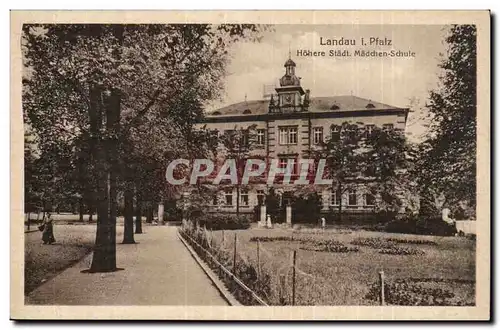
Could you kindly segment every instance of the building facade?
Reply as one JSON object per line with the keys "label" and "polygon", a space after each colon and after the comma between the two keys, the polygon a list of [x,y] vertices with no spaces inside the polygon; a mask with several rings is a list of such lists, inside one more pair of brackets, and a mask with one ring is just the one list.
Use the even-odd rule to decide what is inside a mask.
{"label": "building facade", "polygon": [[[302,158],[309,158],[310,153],[333,134],[337,134],[334,127],[345,122],[357,123],[364,126],[368,130],[375,125],[385,129],[396,129],[404,131],[409,109],[400,108],[354,96],[310,97],[310,90],[304,90],[295,72],[297,64],[289,58],[284,64],[285,72],[279,81],[279,85],[269,99],[236,103],[208,114],[199,126],[222,133],[227,131],[253,127],[257,134],[250,154],[267,160],[276,159],[284,166],[290,161],[296,164]],[[347,212],[368,212],[374,208],[376,199],[365,191],[361,183],[358,188],[352,190],[339,197],[329,186],[318,186],[312,188],[322,196],[323,211],[337,209],[342,197],[342,207]],[[255,206],[262,202],[270,186],[264,179],[242,187],[239,191],[239,204],[240,212],[252,212]],[[212,210],[235,212],[237,195],[236,188],[232,186],[221,186],[213,200]],[[278,183],[271,186],[285,198],[297,190],[298,186]]]}

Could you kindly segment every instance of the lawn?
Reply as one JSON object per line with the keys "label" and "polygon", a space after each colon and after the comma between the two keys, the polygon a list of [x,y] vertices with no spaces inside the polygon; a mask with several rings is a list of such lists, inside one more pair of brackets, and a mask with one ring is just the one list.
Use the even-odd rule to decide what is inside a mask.
{"label": "lawn", "polygon": [[[54,235],[57,243],[50,245],[43,245],[41,239],[41,232],[31,232],[25,234],[25,294],[27,294],[44,282],[80,260],[91,251],[94,244],[95,238],[96,226],[57,225],[57,222],[54,226]],[[117,227],[118,235],[123,231],[123,228]]]}
{"label": "lawn", "polygon": [[[292,251],[297,250],[296,293],[296,304],[305,305],[372,305],[380,303],[367,297],[371,284],[379,282],[379,271],[383,270],[387,283],[409,279],[420,286],[427,288],[437,288],[451,291],[454,295],[453,301],[474,305],[475,290],[475,241],[462,237],[443,237],[399,234],[365,231],[305,229],[300,230],[282,229],[267,229],[253,228],[248,230],[226,231],[216,231],[212,233],[214,242],[219,246],[224,239],[223,250],[234,251],[234,234],[237,234],[237,258],[256,265],[257,255],[257,241],[251,241],[252,237],[281,237],[281,240],[269,241],[260,240],[260,265],[271,276],[274,287],[278,285],[280,275],[284,277],[288,303],[290,303],[292,270]],[[327,252],[311,251],[317,241],[334,240],[335,244],[342,245],[354,251],[344,252]],[[415,251],[416,255],[403,255],[381,254],[379,250],[387,244],[392,245],[389,251]],[[356,245],[357,241],[362,243],[373,242],[382,246],[372,244]],[[287,237],[293,237],[294,241],[286,241]],[[275,297],[269,300],[272,304]]]}

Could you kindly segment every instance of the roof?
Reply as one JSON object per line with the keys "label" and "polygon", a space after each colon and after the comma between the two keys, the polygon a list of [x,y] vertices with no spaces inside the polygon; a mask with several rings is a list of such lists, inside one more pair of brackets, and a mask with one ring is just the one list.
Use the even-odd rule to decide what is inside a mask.
{"label": "roof", "polygon": [[[402,108],[396,107],[356,96],[344,95],[345,96],[321,97],[314,97],[310,99],[309,112],[321,112],[344,111],[375,110],[398,109],[404,110]],[[246,101],[233,104],[219,109],[213,112],[206,114],[211,117],[228,116],[249,115],[264,114],[268,113],[269,100],[254,100],[252,101]]]}
{"label": "roof", "polygon": [[296,65],[294,61],[290,59],[289,59],[285,62],[284,67],[291,66],[296,67]]}

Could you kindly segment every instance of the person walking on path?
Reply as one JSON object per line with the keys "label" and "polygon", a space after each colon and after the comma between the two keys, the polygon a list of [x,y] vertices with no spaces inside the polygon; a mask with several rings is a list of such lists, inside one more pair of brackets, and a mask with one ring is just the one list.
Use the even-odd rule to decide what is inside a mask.
{"label": "person walking on path", "polygon": [[42,238],[43,244],[51,244],[56,242],[53,232],[53,221],[49,212],[47,215],[46,221],[45,219],[41,227],[42,233]]}

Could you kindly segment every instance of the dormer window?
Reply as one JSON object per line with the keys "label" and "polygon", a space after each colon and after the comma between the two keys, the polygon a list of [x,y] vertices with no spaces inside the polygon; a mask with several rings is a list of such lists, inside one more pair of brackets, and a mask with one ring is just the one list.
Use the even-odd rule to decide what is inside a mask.
{"label": "dormer window", "polygon": [[340,109],[338,105],[334,104],[330,107],[330,110],[339,110]]}
{"label": "dormer window", "polygon": [[251,110],[247,109],[245,110],[244,110],[243,114],[251,114],[252,113]]}
{"label": "dormer window", "polygon": [[220,115],[222,114],[218,111],[216,111],[211,114],[213,115]]}
{"label": "dormer window", "polygon": [[375,105],[371,103],[368,103],[366,106],[367,109],[370,109],[375,108]]}

